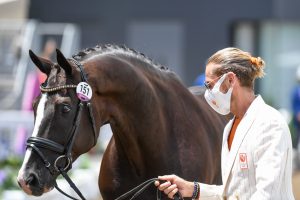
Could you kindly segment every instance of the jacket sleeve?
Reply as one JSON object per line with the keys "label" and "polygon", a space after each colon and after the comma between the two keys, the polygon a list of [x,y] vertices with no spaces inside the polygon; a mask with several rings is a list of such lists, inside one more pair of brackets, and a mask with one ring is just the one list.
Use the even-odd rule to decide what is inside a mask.
{"label": "jacket sleeve", "polygon": [[255,147],[254,156],[254,161],[256,170],[255,174],[256,186],[256,191],[251,198],[251,200],[259,200],[261,199],[266,200],[277,199],[280,195],[280,189],[283,182],[284,175],[285,171],[291,169],[286,169],[287,164],[288,160],[288,155],[290,143],[289,139],[290,135],[289,130],[286,124],[279,120],[273,120],[269,122],[262,124],[259,131],[258,135],[257,143]]}
{"label": "jacket sleeve", "polygon": [[200,195],[198,200],[219,200],[223,199],[222,197],[223,189],[223,185],[211,185],[200,183],[199,182],[200,188]]}

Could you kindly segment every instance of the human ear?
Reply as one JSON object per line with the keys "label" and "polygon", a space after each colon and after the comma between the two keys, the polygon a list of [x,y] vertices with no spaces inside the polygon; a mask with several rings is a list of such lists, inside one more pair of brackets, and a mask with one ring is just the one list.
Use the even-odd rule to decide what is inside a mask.
{"label": "human ear", "polygon": [[235,83],[237,79],[237,78],[236,74],[232,72],[228,72],[227,76],[228,80],[228,82],[231,86],[232,87]]}

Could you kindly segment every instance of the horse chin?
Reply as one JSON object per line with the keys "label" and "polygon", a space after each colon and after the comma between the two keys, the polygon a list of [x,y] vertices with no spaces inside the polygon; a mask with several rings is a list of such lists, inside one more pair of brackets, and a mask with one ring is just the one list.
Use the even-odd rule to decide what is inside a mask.
{"label": "horse chin", "polygon": [[46,193],[50,192],[53,188],[54,187],[50,188],[44,187],[46,188],[40,189],[32,189],[32,195],[35,196],[40,196],[44,194],[45,193]]}
{"label": "horse chin", "polygon": [[44,193],[47,193],[53,190],[54,187],[50,187],[52,188],[44,188]]}

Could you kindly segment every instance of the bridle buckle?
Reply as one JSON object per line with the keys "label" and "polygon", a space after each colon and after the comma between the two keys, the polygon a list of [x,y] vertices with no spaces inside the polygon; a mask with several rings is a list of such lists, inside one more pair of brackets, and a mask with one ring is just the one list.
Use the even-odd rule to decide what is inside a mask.
{"label": "bridle buckle", "polygon": [[[55,170],[59,172],[62,171],[67,171],[72,161],[71,158],[66,155],[62,155],[60,156],[55,160],[54,165]],[[63,159],[66,158],[67,162],[66,166],[63,168],[57,166],[57,165],[59,161],[59,160]]]}

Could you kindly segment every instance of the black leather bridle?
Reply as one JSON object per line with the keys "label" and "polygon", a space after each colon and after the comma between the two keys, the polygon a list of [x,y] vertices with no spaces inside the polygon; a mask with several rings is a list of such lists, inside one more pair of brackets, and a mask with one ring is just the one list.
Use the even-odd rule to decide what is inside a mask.
{"label": "black leather bridle", "polygon": [[[77,106],[76,116],[72,127],[70,135],[69,140],[66,146],[64,146],[58,143],[48,139],[40,137],[29,137],[26,143],[26,148],[30,148],[44,161],[45,167],[49,170],[52,175],[57,175],[61,174],[82,200],[86,200],[85,199],[79,190],[69,177],[67,173],[72,167],[72,149],[76,137],[78,132],[78,128],[80,124],[81,117],[83,108],[86,104],[89,112],[89,116],[94,133],[94,146],[97,141],[97,135],[94,118],[93,116],[91,103],[89,101],[85,102],[80,100]],[[44,87],[42,84],[40,87],[42,93],[49,93],[58,91],[63,89],[67,89],[76,88],[78,85],[64,85],[50,88]],[[42,149],[46,149],[54,152],[59,154],[54,163],[50,163],[47,158],[41,150]],[[84,74],[83,65],[79,62],[73,58],[69,60],[78,67],[80,71],[82,81],[87,83],[87,78],[85,72]],[[66,196],[72,199],[76,200],[76,198],[72,197],[61,190],[55,181],[55,188],[60,192]],[[59,161],[67,160],[65,166],[59,166]]]}

